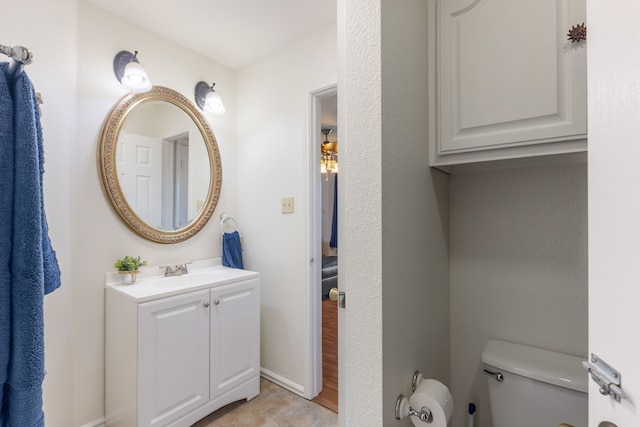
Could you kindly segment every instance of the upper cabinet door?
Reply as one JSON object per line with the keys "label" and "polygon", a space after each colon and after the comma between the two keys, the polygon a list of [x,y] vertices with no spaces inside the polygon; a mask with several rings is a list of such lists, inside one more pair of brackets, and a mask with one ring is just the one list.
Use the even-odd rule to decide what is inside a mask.
{"label": "upper cabinet door", "polygon": [[585,22],[585,0],[440,0],[439,5],[438,40],[438,140],[432,153],[432,165],[580,151],[586,150],[586,42],[572,43],[567,36],[572,27]]}

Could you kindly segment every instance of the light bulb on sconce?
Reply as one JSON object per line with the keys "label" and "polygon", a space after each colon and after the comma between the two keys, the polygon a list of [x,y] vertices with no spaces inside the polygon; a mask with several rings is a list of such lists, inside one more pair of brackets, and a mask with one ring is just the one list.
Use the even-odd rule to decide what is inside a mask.
{"label": "light bulb on sconce", "polygon": [[145,70],[139,62],[137,58],[138,50],[133,53],[126,51],[119,51],[114,58],[113,64],[114,72],[119,82],[126,88],[135,92],[148,92],[153,86]]}
{"label": "light bulb on sconce", "polygon": [[195,101],[199,108],[205,111],[218,115],[225,113],[226,109],[219,94],[216,93],[214,89],[215,83],[210,86],[204,81],[197,82],[195,89]]}

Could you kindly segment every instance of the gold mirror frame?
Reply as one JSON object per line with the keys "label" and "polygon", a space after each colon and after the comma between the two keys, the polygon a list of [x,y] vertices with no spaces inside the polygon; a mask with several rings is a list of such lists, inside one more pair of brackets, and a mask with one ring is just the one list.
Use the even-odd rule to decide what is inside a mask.
{"label": "gold mirror frame", "polygon": [[[123,97],[112,109],[104,122],[99,142],[98,161],[101,174],[103,188],[113,208],[123,222],[134,232],[147,239],[155,242],[168,244],[181,242],[194,236],[204,227],[211,217],[217,205],[221,189],[222,177],[221,161],[216,138],[205,117],[192,102],[178,92],[162,86],[154,86],[150,91],[143,93],[131,93]],[[116,167],[116,150],[121,129],[127,117],[137,107],[150,101],[163,101],[171,103],[183,111],[194,121],[201,133],[205,143],[209,158],[210,172],[210,180],[208,193],[202,208],[193,221],[183,228],[167,231],[150,226],[135,213],[126,200],[119,183]]]}

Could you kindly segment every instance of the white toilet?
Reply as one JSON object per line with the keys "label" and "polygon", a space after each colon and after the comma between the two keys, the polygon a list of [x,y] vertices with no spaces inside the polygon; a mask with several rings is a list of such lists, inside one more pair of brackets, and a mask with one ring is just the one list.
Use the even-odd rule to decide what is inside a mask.
{"label": "white toilet", "polygon": [[487,342],[481,358],[487,376],[491,411],[494,427],[553,427],[565,424],[577,427],[586,427],[588,423],[588,374],[581,364],[583,358],[502,341],[491,340]]}

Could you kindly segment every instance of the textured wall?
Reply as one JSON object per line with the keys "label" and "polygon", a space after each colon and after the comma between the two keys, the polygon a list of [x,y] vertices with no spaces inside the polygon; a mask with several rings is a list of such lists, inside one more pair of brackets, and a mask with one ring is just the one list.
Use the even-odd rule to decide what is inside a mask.
{"label": "textured wall", "polygon": [[452,390],[456,405],[453,427],[464,427],[468,401],[478,404],[477,425],[490,426],[490,419],[486,381],[482,372],[480,356],[487,339],[501,339],[585,357],[587,352],[587,199],[586,164],[563,165],[464,173],[452,175],[450,185],[451,346]]}
{"label": "textured wall", "polygon": [[399,393],[409,394],[412,374],[418,368],[429,376],[448,382],[449,364],[449,308],[447,246],[447,179],[442,173],[428,169],[427,141],[430,130],[427,123],[429,96],[427,74],[427,29],[428,7],[436,3],[422,1],[388,2],[372,0],[368,1],[344,1],[340,16],[342,67],[338,94],[343,94],[341,134],[347,139],[341,148],[341,196],[344,201],[344,230],[341,251],[341,287],[346,288],[348,305],[345,314],[346,351],[354,356],[348,359],[346,368],[347,394],[342,403],[349,407],[343,426],[411,425],[409,418],[400,423],[394,420],[393,407]]}
{"label": "textured wall", "polygon": [[340,366],[340,382],[347,391],[346,396],[340,396],[340,407],[348,407],[349,411],[339,411],[342,426],[371,426],[382,425],[383,404],[382,399],[382,282],[381,151],[382,138],[381,119],[381,47],[380,0],[353,1],[340,0],[338,8],[339,83],[338,108],[342,139],[339,182],[339,203],[344,214],[339,220],[340,246],[340,288],[347,292],[348,308],[341,313],[340,326],[347,336],[340,337],[348,352],[357,356],[346,359],[346,366]]}

